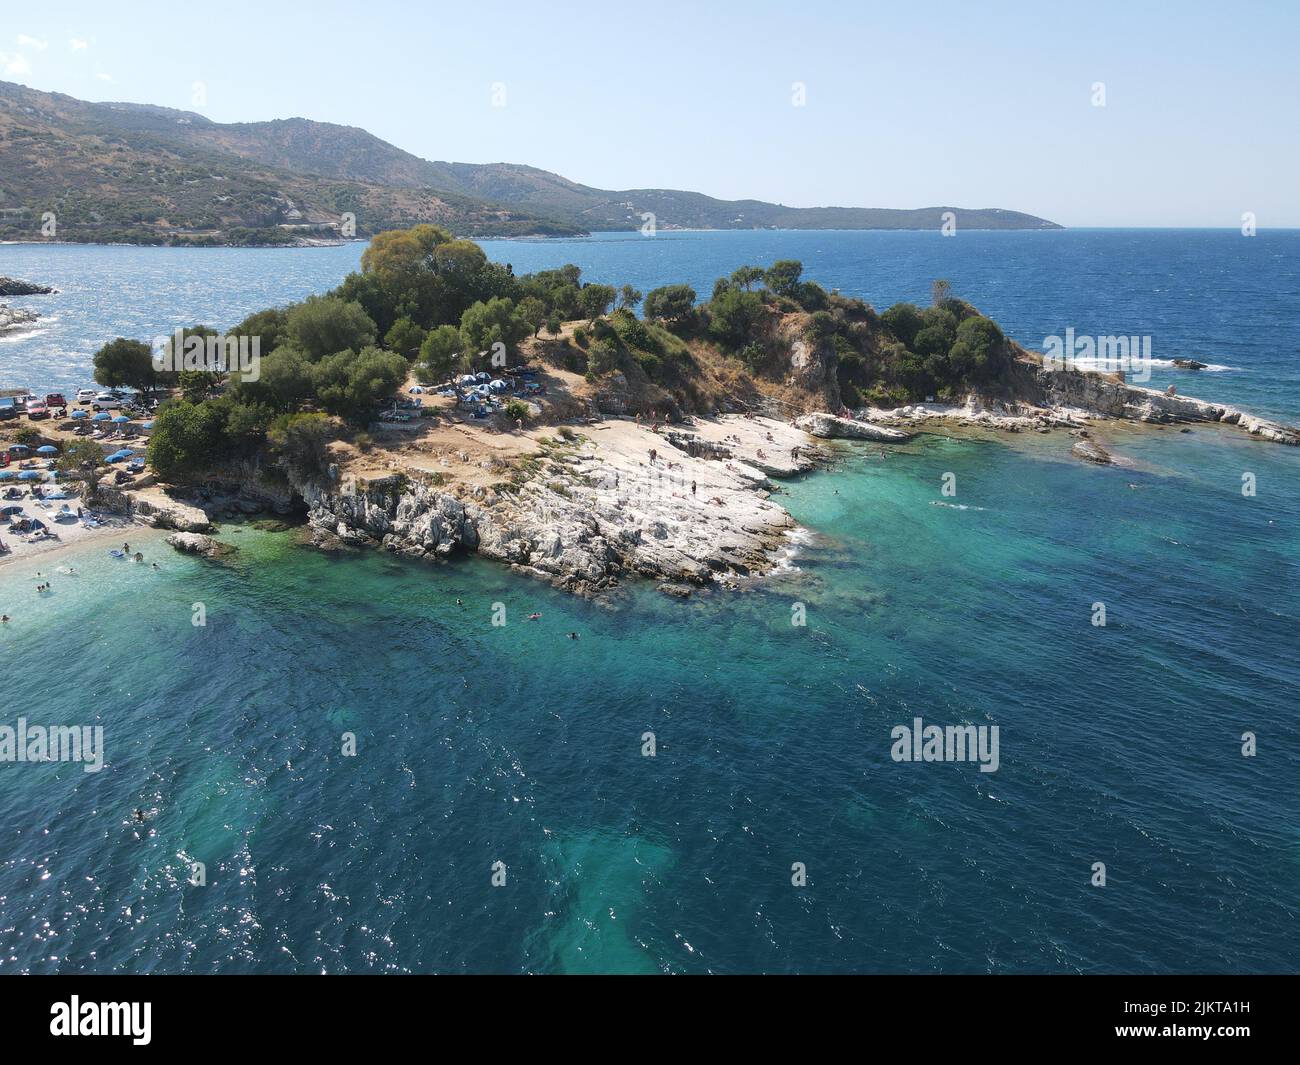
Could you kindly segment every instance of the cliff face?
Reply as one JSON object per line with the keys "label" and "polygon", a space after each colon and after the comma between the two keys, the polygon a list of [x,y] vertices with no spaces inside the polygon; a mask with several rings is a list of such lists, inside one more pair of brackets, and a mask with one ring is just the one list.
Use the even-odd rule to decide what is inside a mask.
{"label": "cliff face", "polygon": [[1075,408],[1108,417],[1156,423],[1187,422],[1216,422],[1234,425],[1253,436],[1288,445],[1300,445],[1300,431],[1270,421],[1229,406],[1178,395],[1170,396],[1160,391],[1131,385],[1110,376],[1072,370],[1051,371],[1038,367],[1036,378],[1046,402],[1053,406]]}
{"label": "cliff face", "polygon": [[807,394],[817,409],[838,410],[843,406],[837,376],[838,361],[833,349],[825,342],[810,342],[805,336],[806,317],[802,315],[787,315],[781,322],[777,332],[778,346],[783,353],[783,369],[788,373],[784,384]]}

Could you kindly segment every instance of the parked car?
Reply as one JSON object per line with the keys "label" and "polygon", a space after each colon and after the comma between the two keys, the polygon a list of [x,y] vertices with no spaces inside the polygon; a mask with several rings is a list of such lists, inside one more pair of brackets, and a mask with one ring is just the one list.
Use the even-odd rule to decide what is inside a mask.
{"label": "parked car", "polygon": [[9,398],[0,398],[0,420],[16,418],[18,410],[16,400]]}
{"label": "parked car", "polygon": [[44,402],[48,408],[64,408],[68,405],[64,396],[60,393],[46,394]]}
{"label": "parked car", "polygon": [[27,413],[30,420],[44,419],[49,417],[49,410],[46,404],[40,401],[35,401],[28,404],[27,409]]}
{"label": "parked car", "polygon": [[81,404],[90,403],[95,397],[97,393],[95,389],[80,389],[76,394],[76,403]]}
{"label": "parked car", "polygon": [[120,408],[124,402],[122,397],[110,392],[103,392],[96,394],[91,405],[94,410],[97,411]]}

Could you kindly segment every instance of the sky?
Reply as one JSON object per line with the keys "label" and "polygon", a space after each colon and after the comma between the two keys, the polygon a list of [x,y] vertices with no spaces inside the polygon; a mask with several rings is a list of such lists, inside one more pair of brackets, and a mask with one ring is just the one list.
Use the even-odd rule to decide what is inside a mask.
{"label": "sky", "polygon": [[748,2],[720,4],[663,0],[642,4],[345,2],[200,4],[131,2],[30,5],[0,0],[0,79],[96,101],[126,100],[194,110],[220,123],[301,116],[359,127],[426,159],[525,163],[606,189],[666,187],[801,206],[1006,208],[1035,214],[1069,226],[1238,226],[1247,211],[1264,227],[1300,226],[1300,60],[1300,2],[1169,3],[976,3]]}

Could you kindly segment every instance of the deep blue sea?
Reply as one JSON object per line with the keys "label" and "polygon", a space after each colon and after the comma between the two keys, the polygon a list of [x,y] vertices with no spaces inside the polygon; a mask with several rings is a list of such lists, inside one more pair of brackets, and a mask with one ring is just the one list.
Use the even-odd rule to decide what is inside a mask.
{"label": "deep blue sea", "polygon": [[[334,559],[294,547],[290,535],[227,527],[240,552],[225,566],[176,555],[151,531],[131,538],[160,569],[111,560],[101,547],[0,567],[0,654],[7,695],[0,725],[29,721],[103,725],[107,766],[0,764],[0,972],[110,971],[475,972],[1294,972],[1300,953],[1300,452],[1212,428],[1113,430],[1110,445],[1134,465],[1099,469],[1068,458],[1069,437],[920,438],[897,448],[846,444],[835,468],[784,485],[780,499],[811,532],[790,571],[745,590],[676,601],[634,582],[609,604],[588,604],[473,558],[433,567],[372,553]],[[1051,333],[1151,334],[1156,358],[1193,357],[1223,368],[1195,375],[1161,368],[1152,383],[1300,421],[1300,232],[1070,231],[1055,233],[684,233],[485,245],[519,272],[576,261],[592,279],[649,287],[685,279],[706,295],[714,277],[744,263],[802,258],[808,276],[882,306],[925,298],[936,276],[1035,348]],[[205,250],[0,246],[0,273],[56,284],[61,294],[13,301],[47,314],[36,330],[0,344],[0,382],[69,388],[86,383],[90,352],[115,334],[149,337],[195,321],[226,327],[256,309],[330,287],[358,262],[360,245],[308,250]],[[893,762],[891,729],[914,720],[999,726],[1001,765]],[[189,884],[193,861],[206,864],[206,886]],[[944,474],[956,474],[957,497],[939,494]],[[356,756],[341,755],[343,733],[356,734]],[[497,601],[512,622],[491,626]]]}

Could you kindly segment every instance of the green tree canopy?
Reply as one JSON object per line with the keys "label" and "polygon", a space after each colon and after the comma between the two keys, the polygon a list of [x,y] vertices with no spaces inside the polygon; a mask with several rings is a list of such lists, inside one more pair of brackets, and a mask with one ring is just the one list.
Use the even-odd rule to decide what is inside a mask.
{"label": "green tree canopy", "polygon": [[923,326],[920,308],[911,303],[901,302],[893,305],[884,312],[881,317],[885,325],[906,347],[911,348],[917,333]]}
{"label": "green tree canopy", "polygon": [[675,284],[654,289],[645,297],[644,310],[647,317],[678,322],[685,320],[692,314],[697,297],[696,291],[686,284]]}
{"label": "green tree canopy", "polygon": [[948,310],[932,306],[921,313],[921,327],[917,332],[910,347],[918,354],[923,356],[938,355],[946,356],[956,337],[957,325],[955,316]]}
{"label": "green tree canopy", "polygon": [[84,438],[69,440],[64,444],[56,464],[59,471],[65,475],[88,481],[93,480],[97,469],[103,463],[104,453],[98,441]]}
{"label": "green tree canopy", "polygon": [[402,317],[397,320],[385,335],[385,345],[389,350],[401,355],[409,360],[417,357],[426,335],[426,330],[407,317]]}
{"label": "green tree canopy", "polygon": [[363,272],[375,274],[385,278],[409,278],[419,272],[431,269],[435,251],[441,246],[455,241],[451,233],[438,225],[424,224],[405,229],[380,232],[373,237],[362,256],[361,263]]}
{"label": "green tree canopy", "polygon": [[590,283],[580,289],[580,305],[583,313],[592,324],[599,318],[606,314],[616,298],[617,294],[614,286]]}
{"label": "green tree canopy", "polygon": [[764,276],[767,286],[775,293],[792,298],[796,295],[802,273],[802,263],[796,260],[781,260],[776,262],[765,272]]}
{"label": "green tree canopy", "polygon": [[492,345],[502,343],[507,353],[514,351],[518,344],[531,334],[531,326],[518,312],[510,298],[498,297],[485,302],[478,302],[467,309],[461,319],[460,330],[462,349],[467,359],[471,360],[491,354]]}
{"label": "green tree canopy", "polygon": [[287,337],[287,310],[283,308],[269,308],[250,315],[243,322],[231,329],[227,335],[253,337],[259,338],[259,350],[262,355],[266,355],[280,345]]}
{"label": "green tree canopy", "polygon": [[137,340],[119,337],[102,346],[93,356],[94,378],[97,383],[110,387],[125,386],[144,391],[157,387],[160,375],[154,365],[152,351],[149,345]]}
{"label": "green tree canopy", "polygon": [[312,377],[317,400],[325,410],[356,422],[364,422],[375,404],[391,398],[406,380],[408,365],[404,357],[370,346],[357,353],[347,350],[326,357],[313,366]]}
{"label": "green tree canopy", "polygon": [[760,293],[729,286],[708,305],[710,335],[726,348],[737,352],[756,337],[759,327],[766,315],[766,306]]}
{"label": "green tree canopy", "polygon": [[282,416],[272,423],[266,436],[274,459],[296,476],[308,480],[322,477],[328,468],[329,460],[328,444],[333,432],[329,419],[320,413],[302,413]]}
{"label": "green tree canopy", "polygon": [[261,358],[259,379],[255,382],[244,380],[234,383],[231,392],[242,401],[262,405],[279,412],[291,411],[312,396],[311,364],[303,353],[295,347],[285,343]]}
{"label": "green tree canopy", "polygon": [[536,337],[547,320],[547,308],[543,300],[535,296],[527,296],[519,301],[517,308],[520,315],[528,324],[532,331],[532,335]]}
{"label": "green tree canopy", "polygon": [[164,481],[181,482],[212,469],[222,452],[221,446],[224,421],[219,410],[206,403],[196,404],[184,401],[165,403],[154,417],[154,426],[148,448],[148,462]]}
{"label": "green tree canopy", "polygon": [[957,328],[955,340],[948,355],[954,372],[968,380],[977,382],[986,379],[996,368],[1003,352],[1004,336],[997,324],[984,316],[976,315],[963,320]]}
{"label": "green tree canopy", "polygon": [[762,267],[750,265],[737,268],[730,277],[731,282],[747,290],[751,289],[754,284],[762,282],[766,272]]}
{"label": "green tree canopy", "polygon": [[461,335],[458,329],[449,325],[444,325],[435,328],[428,333],[421,347],[417,373],[421,381],[426,384],[439,383],[446,380],[453,374],[460,356],[461,348]]}
{"label": "green tree canopy", "polygon": [[374,343],[377,335],[376,324],[359,304],[328,295],[308,297],[305,301],[288,309],[286,327],[290,341],[313,362],[345,350],[359,350]]}

